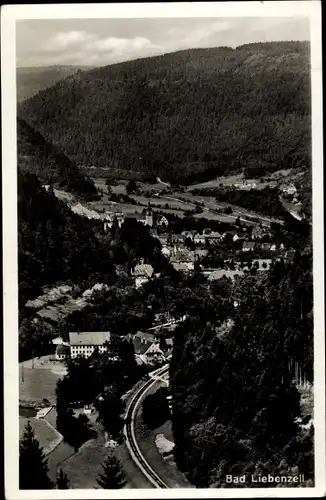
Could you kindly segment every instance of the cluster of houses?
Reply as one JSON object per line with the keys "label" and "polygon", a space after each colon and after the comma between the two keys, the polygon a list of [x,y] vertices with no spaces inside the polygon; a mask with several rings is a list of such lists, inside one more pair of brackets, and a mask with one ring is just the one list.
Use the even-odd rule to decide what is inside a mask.
{"label": "cluster of houses", "polygon": [[232,186],[236,188],[236,189],[245,190],[255,189],[256,188],[256,184],[255,182],[251,182],[251,183],[246,180],[241,181],[243,182],[236,183]]}
{"label": "cluster of houses", "polygon": [[[153,228],[167,228],[169,225],[169,221],[164,215],[160,215],[155,212],[152,208],[149,203],[144,213],[136,217],[137,220],[146,226]],[[104,231],[108,231],[112,226],[115,220],[116,220],[120,228],[126,216],[121,212],[113,212],[107,211],[104,215]]]}
{"label": "cluster of houses", "polygon": [[[58,337],[51,342],[56,346],[55,353],[55,359],[59,361],[63,361],[69,358],[74,359],[79,356],[87,358],[91,356],[96,349],[100,353],[106,352],[110,343],[110,332],[69,332],[69,342],[64,342],[61,337]],[[163,343],[155,334],[140,331],[133,335],[129,334],[123,338],[124,341],[133,343],[135,351],[135,357],[138,364],[155,365],[170,359],[172,355],[173,342],[172,338],[166,338]]]}
{"label": "cluster of houses", "polygon": [[284,195],[290,196],[294,196],[297,194],[297,190],[293,183],[292,184],[286,185],[282,185],[280,188],[281,193]]}
{"label": "cluster of houses", "polygon": [[244,241],[241,248],[242,252],[250,252],[255,250],[260,249],[264,251],[271,252],[281,251],[285,249],[285,247],[283,243],[278,244],[274,243],[267,242],[249,241]]}

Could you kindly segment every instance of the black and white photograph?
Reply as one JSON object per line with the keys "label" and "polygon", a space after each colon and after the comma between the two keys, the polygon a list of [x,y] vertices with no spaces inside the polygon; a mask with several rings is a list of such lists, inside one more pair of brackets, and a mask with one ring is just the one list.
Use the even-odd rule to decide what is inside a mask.
{"label": "black and white photograph", "polygon": [[93,4],[5,6],[2,13],[3,137],[3,194],[5,323],[4,328],[6,492],[7,499],[111,498],[169,498],[161,489],[171,489],[178,498],[194,498],[200,491],[209,497],[318,496],[325,494],[324,319],[323,194],[320,1],[219,3]]}

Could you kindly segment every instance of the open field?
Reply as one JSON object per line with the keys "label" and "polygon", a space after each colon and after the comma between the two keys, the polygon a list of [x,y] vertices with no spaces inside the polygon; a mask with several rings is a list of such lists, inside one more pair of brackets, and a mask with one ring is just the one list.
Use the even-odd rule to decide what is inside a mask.
{"label": "open field", "polygon": [[[112,192],[116,194],[126,194],[126,187],[127,181],[120,180],[115,183],[110,185]],[[106,180],[105,178],[94,178],[92,179],[97,189],[101,192],[107,193],[107,189]]]}
{"label": "open field", "polygon": [[[49,471],[49,476],[52,481],[55,481],[57,473],[57,471],[66,460],[74,454],[74,450],[67,442],[61,441],[57,447],[47,456]],[[64,465],[62,465],[62,469],[65,471]]]}
{"label": "open field", "polygon": [[55,392],[57,380],[65,375],[65,366],[61,363],[52,363],[48,360],[50,356],[46,356],[39,359],[35,359],[33,369],[31,360],[19,364],[19,399],[21,404],[34,403],[41,404],[45,397],[51,404],[55,404],[56,400]]}
{"label": "open field", "polygon": [[19,419],[19,430],[20,438],[22,437],[27,421],[29,420],[35,432],[35,436],[38,440],[45,454],[49,452],[52,446],[56,444],[60,438],[60,436],[45,420],[41,419],[32,418],[28,418],[20,416]]}
{"label": "open field", "polygon": [[[99,489],[96,479],[99,473],[102,472],[102,465],[108,455],[109,449],[105,447],[105,438],[101,427],[93,421],[93,425],[98,433],[97,439],[87,440],[75,454],[73,448],[63,441],[48,456],[49,475],[53,481],[56,476],[57,469],[61,468],[67,475],[71,484],[72,489],[82,488],[89,489]],[[113,452],[120,462],[123,469],[126,475],[126,483],[124,488],[152,488],[152,486],[142,474],[131,458],[124,443],[117,448]],[[51,419],[55,419],[55,409]]]}
{"label": "open field", "polygon": [[95,439],[88,441],[81,446],[77,453],[68,458],[61,464],[64,471],[67,475],[71,484],[71,489],[84,488],[99,488],[96,479],[99,472],[102,472],[102,466],[109,451],[104,446],[104,437],[100,436]]}
{"label": "open field", "polygon": [[[267,173],[266,175],[259,178],[246,179],[249,185],[251,183],[256,183],[256,189],[262,189],[271,184],[272,183],[282,184],[284,183],[286,184],[297,181],[304,173],[294,169],[282,169],[272,173]],[[216,177],[218,178],[202,183],[194,184],[186,188],[186,191],[190,192],[196,189],[210,189],[217,188],[221,185],[224,187],[232,186],[232,185],[243,181],[244,177],[243,173],[239,173],[235,175]]]}
{"label": "open field", "polygon": [[152,197],[148,198],[142,195],[134,195],[131,197],[141,204],[147,206],[149,201],[153,205],[159,205],[163,210],[166,204],[168,204],[170,209],[179,211],[190,210],[194,208],[192,204],[188,204],[184,202],[172,199],[174,196],[169,197],[169,196],[160,195],[160,197]]}
{"label": "open field", "polygon": [[[132,195],[133,199],[140,204],[121,203],[109,201],[107,194],[103,194],[101,200],[96,201],[83,204],[89,209],[99,213],[98,218],[102,218],[106,211],[116,212],[120,212],[129,217],[134,217],[138,218],[150,201],[156,210],[166,214],[173,214],[183,218],[185,210],[193,210],[196,202],[204,203],[203,211],[195,216],[197,218],[205,218],[209,220],[215,220],[227,223],[233,223],[238,216],[247,220],[248,223],[254,224],[256,220],[251,220],[253,217],[269,223],[272,221],[277,222],[280,220],[270,217],[263,216],[257,213],[246,210],[245,208],[221,202],[216,202],[214,197],[197,196],[192,194],[192,190],[197,187],[207,188],[219,187],[220,182],[224,181],[224,185],[229,185],[242,180],[242,174],[235,175],[221,178],[204,183],[189,186],[185,192],[176,192],[161,195],[155,196],[148,197],[143,195]],[[93,179],[102,192],[106,191],[105,180],[104,178]],[[212,212],[217,209],[222,209],[227,206],[232,207],[232,215]],[[117,192],[124,192],[126,181],[120,182],[112,188]],[[152,191],[154,185],[142,183],[142,187],[146,190]],[[259,183],[257,179],[254,179],[259,189],[267,183]],[[161,190],[167,187],[163,184],[157,183]],[[169,209],[165,208],[168,203]],[[288,173],[288,171],[283,171],[283,173]],[[272,179],[272,175],[267,179]],[[183,197],[186,201],[181,201]],[[67,201],[69,205],[72,201]]]}
{"label": "open field", "polygon": [[208,220],[214,220],[230,224],[234,224],[236,219],[237,218],[228,215],[218,214],[212,212],[206,211],[202,212],[204,213],[197,214],[193,217],[198,218],[205,218]]}

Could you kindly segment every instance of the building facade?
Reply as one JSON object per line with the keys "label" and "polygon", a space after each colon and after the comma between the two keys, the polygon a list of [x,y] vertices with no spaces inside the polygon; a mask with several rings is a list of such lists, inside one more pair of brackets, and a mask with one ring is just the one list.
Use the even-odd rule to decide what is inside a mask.
{"label": "building facade", "polygon": [[99,353],[104,353],[107,349],[106,342],[110,342],[110,332],[70,332],[69,335],[70,353],[70,357],[73,359],[79,356],[88,357],[92,355],[95,349],[98,349]]}

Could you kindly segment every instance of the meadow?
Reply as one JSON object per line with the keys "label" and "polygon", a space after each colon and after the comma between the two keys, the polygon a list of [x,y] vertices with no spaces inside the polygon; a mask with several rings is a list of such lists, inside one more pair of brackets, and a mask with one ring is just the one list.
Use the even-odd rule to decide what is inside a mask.
{"label": "meadow", "polygon": [[35,436],[38,440],[45,454],[47,454],[55,444],[59,441],[60,437],[59,433],[48,424],[45,420],[41,419],[32,418],[28,418],[20,416],[19,419],[19,434],[21,439],[27,422],[30,421],[35,433]]}
{"label": "meadow", "polygon": [[48,357],[44,357],[44,365],[40,365],[40,360],[36,360],[33,369],[31,361],[20,363],[19,368],[19,400],[21,404],[35,403],[39,404],[43,404],[43,399],[47,399],[52,404],[56,404],[56,399],[55,392],[58,379],[62,377],[65,372],[65,368],[63,364],[53,364],[47,361]]}

